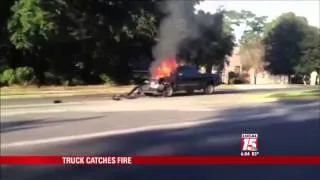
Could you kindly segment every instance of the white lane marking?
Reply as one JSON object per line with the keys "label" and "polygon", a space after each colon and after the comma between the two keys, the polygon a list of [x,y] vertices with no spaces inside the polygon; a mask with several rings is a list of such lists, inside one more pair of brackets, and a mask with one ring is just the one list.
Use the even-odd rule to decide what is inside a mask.
{"label": "white lane marking", "polygon": [[[147,126],[134,128],[119,130],[113,130],[105,132],[90,133],[81,135],[75,135],[60,137],[44,139],[32,140],[28,141],[12,142],[14,143],[1,144],[1,148],[11,148],[15,147],[24,146],[36,145],[53,143],[64,142],[79,140],[84,140],[97,138],[101,137],[105,137],[125,134],[129,134],[133,133],[150,131],[159,130],[166,130],[175,129],[186,128],[201,125],[224,120],[223,116],[222,118],[216,118],[208,120],[199,121],[195,121],[180,123],[179,123],[156,125]],[[260,115],[262,115],[265,117],[275,117],[280,115],[276,114],[264,113]],[[257,119],[258,118],[254,115],[250,115],[245,118],[246,121],[253,119]],[[240,121],[243,120],[242,118]]]}
{"label": "white lane marking", "polygon": [[[80,135],[75,135],[60,137],[44,139],[32,140],[28,141],[12,142],[14,143],[1,144],[1,148],[9,148],[23,146],[37,145],[44,144],[62,142],[64,142],[76,140],[81,140],[97,138],[117,135],[134,133],[147,131],[158,130],[175,129],[191,127],[197,125],[201,125],[205,124],[222,120],[222,118],[218,118],[214,119],[201,121],[197,121],[181,123],[168,124],[158,125],[147,126],[143,127],[133,128],[121,130],[114,130],[106,132],[102,132],[92,133]],[[279,112],[275,114],[265,113],[259,115],[259,117],[263,116],[264,117],[270,117],[279,116],[285,114],[286,111],[282,111],[281,113]],[[246,120],[254,119],[259,118],[255,115],[250,115],[252,116],[246,117]]]}
{"label": "white lane marking", "polygon": [[156,125],[142,127],[134,128],[119,130],[115,130],[104,132],[91,133],[87,134],[79,135],[75,135],[60,137],[44,139],[33,140],[27,141],[14,142],[14,143],[1,144],[1,148],[10,148],[22,146],[38,145],[43,144],[62,142],[65,142],[77,140],[84,140],[102,137],[115,136],[113,135],[129,134],[133,133],[149,131],[158,130],[166,130],[184,128],[215,122],[220,120],[222,120],[217,118],[217,119],[206,120],[181,123],[170,124]]}

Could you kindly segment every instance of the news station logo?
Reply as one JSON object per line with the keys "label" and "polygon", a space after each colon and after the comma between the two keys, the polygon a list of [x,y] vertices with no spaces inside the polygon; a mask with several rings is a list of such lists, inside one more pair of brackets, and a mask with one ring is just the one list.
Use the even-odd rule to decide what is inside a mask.
{"label": "news station logo", "polygon": [[241,152],[241,156],[257,156],[259,155],[258,148],[258,134],[242,134],[241,137],[241,147],[242,151]]}

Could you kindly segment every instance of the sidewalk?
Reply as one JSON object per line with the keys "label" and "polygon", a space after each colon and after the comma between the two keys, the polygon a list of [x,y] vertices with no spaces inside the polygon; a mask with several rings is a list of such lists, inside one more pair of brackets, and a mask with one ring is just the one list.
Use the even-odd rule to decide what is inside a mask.
{"label": "sidewalk", "polygon": [[278,84],[280,85],[275,84],[273,85],[269,84],[263,85],[245,84],[241,84],[237,85],[232,85],[237,89],[245,90],[262,89],[277,89],[294,88],[316,88],[316,87],[320,88],[320,86],[315,86],[307,85],[307,86],[300,84],[302,85],[298,84],[292,84],[284,85]]}
{"label": "sidewalk", "polygon": [[23,88],[19,87],[7,87],[1,88],[1,93],[0,91],[1,99],[13,99],[32,98],[55,97],[77,96],[82,95],[106,95],[110,94],[111,95],[117,93],[125,93],[129,91],[134,87],[133,85],[125,86],[106,86],[99,85],[95,86],[86,86],[64,87],[44,87],[40,88],[32,87]]}
{"label": "sidewalk", "polygon": [[[106,96],[110,95],[126,93],[130,92],[134,86],[135,85],[121,86],[110,86],[98,85],[96,86],[86,86],[64,87],[44,87],[40,88],[32,87],[23,88],[19,87],[5,87],[1,88],[0,95],[1,95],[1,99],[15,99],[32,98],[55,97],[79,96],[82,95],[106,95]],[[217,89],[228,90],[234,90],[234,89],[233,85],[222,85],[217,88]]]}
{"label": "sidewalk", "polygon": [[[43,88],[31,87],[24,88],[18,87],[4,87],[0,89],[0,96],[2,100],[7,99],[20,99],[33,98],[56,97],[80,96],[83,95],[102,95],[111,96],[115,94],[122,93],[126,93],[130,91],[135,85],[123,86],[116,86],[98,85],[95,86],[86,86],[64,87],[41,87]],[[246,84],[236,85],[228,85],[222,84],[215,89],[220,90],[259,90],[278,89],[293,88],[291,89],[298,88],[316,88],[316,86],[292,85],[250,85]]]}

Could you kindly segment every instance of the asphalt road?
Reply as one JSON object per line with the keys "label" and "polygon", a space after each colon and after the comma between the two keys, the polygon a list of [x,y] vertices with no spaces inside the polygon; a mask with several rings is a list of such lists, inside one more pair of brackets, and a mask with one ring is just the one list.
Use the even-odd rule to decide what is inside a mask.
{"label": "asphalt road", "polygon": [[[307,156],[320,155],[320,101],[290,101],[248,104],[243,104],[239,101],[246,96],[242,94],[222,94],[211,96],[195,96],[168,98],[149,98],[118,102],[108,101],[63,105],[59,107],[34,107],[32,112],[25,114],[13,114],[1,117],[1,155],[75,155],[120,156],[151,155],[230,156],[240,156],[240,133],[259,133],[259,149],[260,155],[302,155]],[[109,166],[92,167],[76,166],[2,166],[1,179],[115,179],[220,179],[277,179],[281,180],[290,179],[318,179],[320,172],[320,166],[218,166],[192,166],[123,166],[119,167]],[[49,109],[58,109],[50,113]],[[222,101],[228,102],[222,105]],[[12,112],[17,111],[11,108]]]}

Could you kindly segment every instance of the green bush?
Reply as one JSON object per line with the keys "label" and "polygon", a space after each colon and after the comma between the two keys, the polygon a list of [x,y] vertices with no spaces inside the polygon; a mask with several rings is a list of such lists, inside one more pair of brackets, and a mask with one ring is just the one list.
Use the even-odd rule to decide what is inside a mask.
{"label": "green bush", "polygon": [[63,84],[60,82],[62,81],[60,77],[59,76],[55,76],[54,73],[50,72],[46,72],[44,73],[45,79],[47,84],[54,85],[59,85]]}
{"label": "green bush", "polygon": [[35,77],[33,69],[29,67],[20,67],[15,70],[15,72],[16,82],[21,85],[28,85],[32,83],[35,79]]}
{"label": "green bush", "polygon": [[100,76],[99,76],[103,83],[106,84],[114,84],[114,83],[113,79],[109,76],[105,74],[100,74]]}
{"label": "green bush", "polygon": [[68,80],[62,80],[62,85],[65,86],[70,86],[71,84],[72,83]]}
{"label": "green bush", "polygon": [[7,86],[11,86],[12,85],[16,82],[16,78],[14,69],[6,69],[6,71],[5,69],[1,75],[0,80],[1,85]]}
{"label": "green bush", "polygon": [[239,74],[236,73],[232,71],[231,70],[228,74],[229,79],[231,79],[239,77]]}
{"label": "green bush", "polygon": [[69,86],[84,85],[85,84],[84,81],[82,81],[79,77],[75,77],[69,80],[63,80],[61,81],[64,86]]}
{"label": "green bush", "polygon": [[71,83],[72,81],[72,85],[84,85],[85,83],[81,78],[77,77],[73,78],[72,77]]}
{"label": "green bush", "polygon": [[81,78],[77,76],[72,78],[67,78],[66,76],[60,75],[56,75],[52,72],[46,72],[45,75],[46,83],[50,85],[57,85],[70,86],[81,85],[85,84],[81,79]]}

